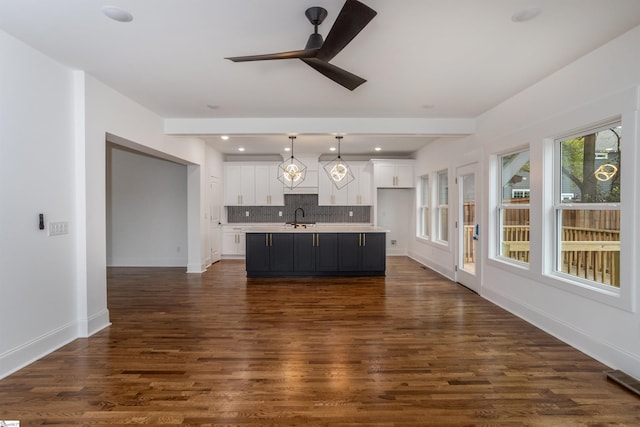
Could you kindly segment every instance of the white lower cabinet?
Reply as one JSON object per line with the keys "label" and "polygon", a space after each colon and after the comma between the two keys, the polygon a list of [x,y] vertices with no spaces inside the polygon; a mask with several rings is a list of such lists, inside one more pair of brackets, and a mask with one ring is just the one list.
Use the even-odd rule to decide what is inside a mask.
{"label": "white lower cabinet", "polygon": [[228,257],[244,257],[246,253],[246,235],[243,227],[231,226],[223,226],[222,249],[222,255]]}

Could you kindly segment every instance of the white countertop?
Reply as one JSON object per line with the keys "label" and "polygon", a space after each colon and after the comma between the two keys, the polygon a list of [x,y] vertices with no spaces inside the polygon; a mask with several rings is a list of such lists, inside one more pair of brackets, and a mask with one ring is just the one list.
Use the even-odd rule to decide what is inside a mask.
{"label": "white countertop", "polygon": [[298,233],[352,233],[389,232],[389,230],[384,228],[370,225],[354,225],[346,224],[342,225],[328,224],[307,224],[307,228],[303,227],[295,228],[291,225],[277,224],[272,225],[263,225],[249,226],[244,228],[244,231],[248,233],[289,233],[293,232]]}

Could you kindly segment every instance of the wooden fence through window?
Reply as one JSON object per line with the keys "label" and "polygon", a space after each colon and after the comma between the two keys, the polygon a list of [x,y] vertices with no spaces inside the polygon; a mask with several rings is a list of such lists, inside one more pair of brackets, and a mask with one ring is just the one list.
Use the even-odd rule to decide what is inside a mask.
{"label": "wooden fence through window", "polygon": [[[620,282],[620,212],[612,210],[601,211],[579,210],[568,210],[563,213],[560,268],[563,272],[619,288]],[[501,256],[528,263],[530,254],[529,209],[505,209],[503,220]],[[464,203],[464,263],[474,263],[473,239],[475,223],[473,203]],[[516,199],[520,203],[528,203],[528,199]]]}

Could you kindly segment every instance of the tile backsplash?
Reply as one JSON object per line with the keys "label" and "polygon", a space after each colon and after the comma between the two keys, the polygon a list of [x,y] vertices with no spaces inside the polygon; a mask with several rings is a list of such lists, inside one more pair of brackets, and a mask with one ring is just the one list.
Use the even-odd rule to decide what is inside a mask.
{"label": "tile backsplash", "polygon": [[[318,206],[318,194],[285,194],[285,206],[226,206],[228,223],[278,223],[293,222],[295,210],[299,207],[303,209],[305,213],[304,218],[298,213],[298,222],[303,223],[371,223],[371,206]],[[283,216],[278,216],[281,211]],[[352,216],[348,215],[352,211]]]}

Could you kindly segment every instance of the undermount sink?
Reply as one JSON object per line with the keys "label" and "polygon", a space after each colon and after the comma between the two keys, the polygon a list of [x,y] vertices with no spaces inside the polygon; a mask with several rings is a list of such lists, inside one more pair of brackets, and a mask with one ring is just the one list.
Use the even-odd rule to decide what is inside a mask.
{"label": "undermount sink", "polygon": [[288,227],[296,229],[302,228],[315,227],[316,225],[315,221],[314,223],[287,223],[286,222],[285,227]]}

